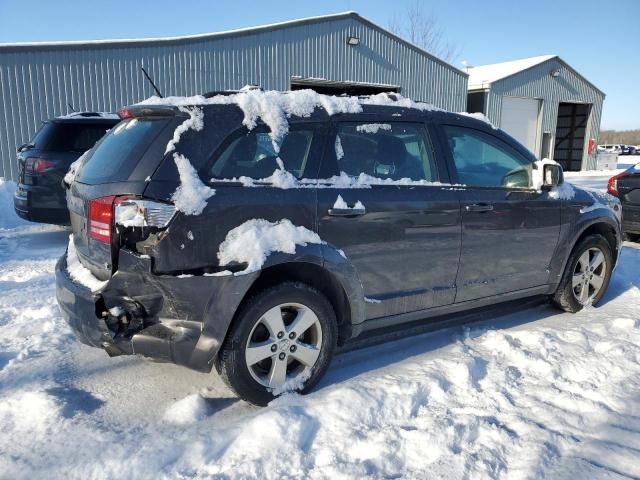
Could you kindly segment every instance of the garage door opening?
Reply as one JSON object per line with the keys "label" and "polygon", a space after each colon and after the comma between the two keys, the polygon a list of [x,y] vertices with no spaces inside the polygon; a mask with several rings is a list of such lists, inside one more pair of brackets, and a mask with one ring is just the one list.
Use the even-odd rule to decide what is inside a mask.
{"label": "garage door opening", "polygon": [[571,171],[581,171],[585,142],[586,128],[588,121],[591,108],[591,104],[564,103],[559,103],[554,154],[554,160],[561,164],[564,170]]}
{"label": "garage door opening", "polygon": [[401,88],[395,85],[373,84],[354,82],[342,82],[327,80],[295,77],[291,79],[291,90],[311,89],[321,94],[334,95],[338,95],[345,94],[354,96],[367,95],[374,95],[380,93],[400,93]]}

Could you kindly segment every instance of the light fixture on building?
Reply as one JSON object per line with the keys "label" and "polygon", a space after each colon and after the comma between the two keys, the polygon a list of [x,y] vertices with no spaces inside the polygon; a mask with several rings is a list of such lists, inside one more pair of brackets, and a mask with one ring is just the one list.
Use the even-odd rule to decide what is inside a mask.
{"label": "light fixture on building", "polygon": [[358,37],[352,36],[348,36],[347,39],[347,44],[351,46],[357,46],[360,42],[360,38]]}
{"label": "light fixture on building", "polygon": [[560,74],[560,69],[555,69],[550,72],[550,75],[555,78],[559,76]]}

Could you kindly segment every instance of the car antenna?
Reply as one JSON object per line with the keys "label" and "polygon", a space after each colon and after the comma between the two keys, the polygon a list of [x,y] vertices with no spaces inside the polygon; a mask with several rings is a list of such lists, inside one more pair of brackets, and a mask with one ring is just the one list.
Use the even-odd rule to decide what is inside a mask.
{"label": "car antenna", "polygon": [[143,66],[141,69],[146,78],[150,83],[157,94],[160,98],[164,98],[162,94],[151,78]]}
{"label": "car antenna", "polygon": [[68,102],[68,107],[70,108],[72,112],[76,113],[77,111],[70,102],[69,104]]}

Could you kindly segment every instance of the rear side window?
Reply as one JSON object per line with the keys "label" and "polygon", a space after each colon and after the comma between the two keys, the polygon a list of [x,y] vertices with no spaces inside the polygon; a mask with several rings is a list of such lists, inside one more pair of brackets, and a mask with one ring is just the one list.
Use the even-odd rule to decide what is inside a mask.
{"label": "rear side window", "polygon": [[169,119],[142,119],[134,118],[121,122],[108,133],[98,144],[85,160],[77,179],[80,183],[93,184],[126,181],[152,142],[168,123]]}
{"label": "rear side window", "polygon": [[75,152],[82,153],[91,148],[102,138],[111,127],[109,124],[94,124],[80,123],[50,122],[43,125],[43,126],[34,138],[33,142],[38,149],[54,152]]}
{"label": "rear side window", "polygon": [[529,160],[516,152],[505,142],[495,137],[473,129],[455,126],[444,126],[445,132],[458,175],[458,182],[470,186],[484,187],[527,188],[531,185],[532,164]]}
{"label": "rear side window", "polygon": [[338,172],[344,172],[351,176],[357,176],[362,173],[375,177],[386,179],[399,180],[405,178],[416,180],[438,181],[439,177],[433,153],[424,128],[421,124],[397,123],[344,123],[338,124],[334,142],[336,163]]}
{"label": "rear side window", "polygon": [[274,149],[268,132],[254,130],[236,137],[231,141],[217,158],[209,170],[209,177],[218,178],[238,178],[242,176],[258,179],[269,177],[278,168],[281,161],[285,169],[298,178],[304,177],[308,170],[312,144],[314,137],[314,127],[298,127],[291,130],[284,139],[277,154]]}

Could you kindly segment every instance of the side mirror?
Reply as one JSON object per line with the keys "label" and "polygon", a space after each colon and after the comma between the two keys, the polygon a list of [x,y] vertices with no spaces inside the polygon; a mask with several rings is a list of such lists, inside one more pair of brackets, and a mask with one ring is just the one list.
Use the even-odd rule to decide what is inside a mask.
{"label": "side mirror", "polygon": [[564,181],[563,170],[561,166],[556,164],[545,164],[543,167],[543,182],[542,189],[548,190],[554,187],[561,185]]}

